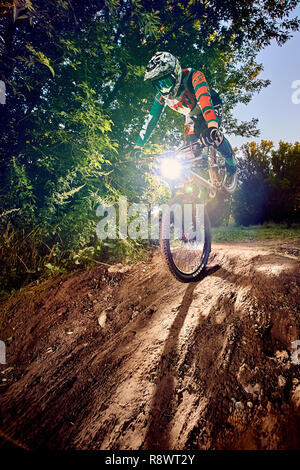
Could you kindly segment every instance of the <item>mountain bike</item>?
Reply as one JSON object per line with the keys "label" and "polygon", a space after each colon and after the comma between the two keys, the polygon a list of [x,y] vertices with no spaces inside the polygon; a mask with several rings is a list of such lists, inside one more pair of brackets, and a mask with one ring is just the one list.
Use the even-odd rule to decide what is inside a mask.
{"label": "mountain bike", "polygon": [[206,207],[207,202],[221,191],[232,195],[237,185],[237,173],[232,176],[227,175],[224,159],[212,146],[200,149],[186,144],[174,151],[155,155],[159,162],[156,172],[162,180],[166,180],[172,191],[172,198],[162,214],[160,232],[160,245],[162,256],[172,274],[181,282],[189,282],[198,281],[202,276],[208,261],[211,249],[211,226]]}

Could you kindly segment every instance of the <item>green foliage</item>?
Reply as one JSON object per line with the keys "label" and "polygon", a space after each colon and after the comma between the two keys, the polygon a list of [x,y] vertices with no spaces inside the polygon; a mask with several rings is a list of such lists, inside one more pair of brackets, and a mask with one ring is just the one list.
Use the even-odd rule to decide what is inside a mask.
{"label": "green foliage", "polygon": [[265,240],[284,240],[299,239],[300,231],[300,224],[293,224],[290,228],[282,224],[266,223],[262,225],[237,226],[233,224],[226,226],[217,227],[212,229],[212,238],[214,242],[243,242]]}
{"label": "green foliage", "polygon": [[[233,2],[229,0],[195,1],[97,0],[87,2],[56,0],[8,0],[0,5],[0,79],[5,81],[7,90],[6,105],[1,107],[0,122],[0,193],[1,263],[5,287],[19,284],[43,273],[55,273],[60,265],[65,269],[90,258],[101,260],[107,256],[132,257],[145,250],[142,244],[118,242],[95,251],[93,256],[89,250],[99,245],[95,234],[97,205],[104,201],[115,202],[121,194],[136,202],[162,200],[166,194],[147,173],[145,168],[138,170],[128,155],[153,98],[153,89],[143,81],[145,66],[152,54],[158,50],[168,50],[178,56],[184,67],[202,68],[212,86],[223,95],[225,108],[225,126],[227,131],[246,136],[257,135],[256,122],[240,123],[233,117],[232,110],[238,102],[246,103],[269,82],[258,77],[263,67],[254,60],[258,52],[273,39],[283,44],[299,24],[297,19],[290,20],[289,16],[297,4],[296,0],[269,0]],[[153,137],[149,151],[167,145],[177,145],[182,139],[183,117],[167,111]]]}
{"label": "green foliage", "polygon": [[300,143],[290,144],[281,141],[277,150],[273,149],[273,142],[267,141],[262,141],[258,146],[254,141],[243,146],[242,151],[242,156],[239,161],[239,179],[240,183],[234,197],[233,206],[233,214],[236,222],[242,225],[251,225],[268,221],[292,223],[300,220]]}
{"label": "green foliage", "polygon": [[11,185],[11,189],[9,193],[9,199],[13,201],[13,205],[17,206],[19,210],[17,215],[23,219],[23,223],[29,226],[32,222],[32,218],[34,218],[35,208],[36,199],[33,192],[33,187],[31,181],[30,181],[26,172],[26,168],[24,164],[19,164],[19,163],[14,156],[12,159],[9,177],[9,180]]}
{"label": "green foliage", "polygon": [[270,185],[269,218],[277,222],[284,221],[288,223],[295,222],[300,220],[300,143],[290,144],[280,141],[278,150],[272,152],[271,162],[272,166],[272,171],[269,178]]}

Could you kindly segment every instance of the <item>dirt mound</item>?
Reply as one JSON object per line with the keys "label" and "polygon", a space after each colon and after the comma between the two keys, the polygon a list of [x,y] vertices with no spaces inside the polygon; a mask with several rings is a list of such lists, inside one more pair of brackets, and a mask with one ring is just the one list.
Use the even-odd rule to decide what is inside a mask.
{"label": "dirt mound", "polygon": [[132,268],[108,270],[104,267],[76,273],[67,278],[59,278],[25,290],[5,304],[1,316],[4,320],[0,337],[7,342],[7,365],[0,365],[1,447],[21,445],[27,448],[78,449],[299,449],[300,386],[299,365],[291,343],[300,339],[299,324],[299,263],[295,257],[272,252],[270,248],[241,245],[216,245],[211,255],[206,276],[201,282],[187,285],[179,283],[169,274],[157,252],[149,263],[142,262]]}

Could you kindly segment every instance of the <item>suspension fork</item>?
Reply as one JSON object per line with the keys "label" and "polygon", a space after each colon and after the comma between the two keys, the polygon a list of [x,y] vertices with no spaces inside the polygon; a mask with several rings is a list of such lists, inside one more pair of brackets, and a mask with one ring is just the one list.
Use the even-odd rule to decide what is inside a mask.
{"label": "suspension fork", "polygon": [[217,190],[221,187],[221,182],[218,175],[218,168],[216,160],[216,152],[214,147],[209,147],[209,157],[208,155],[209,166],[208,170],[209,176],[209,181],[190,169],[190,172],[194,179],[200,184],[210,190],[210,197],[212,198],[216,196]]}
{"label": "suspension fork", "polygon": [[221,185],[222,184],[220,180],[218,172],[218,168],[216,158],[216,152],[215,148],[211,146],[209,149],[209,174],[210,180],[215,186],[218,189]]}

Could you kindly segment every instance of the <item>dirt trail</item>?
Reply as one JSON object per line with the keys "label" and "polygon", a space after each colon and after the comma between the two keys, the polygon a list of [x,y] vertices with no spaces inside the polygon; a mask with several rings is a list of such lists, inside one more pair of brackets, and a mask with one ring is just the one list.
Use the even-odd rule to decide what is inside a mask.
{"label": "dirt trail", "polygon": [[31,288],[12,299],[1,314],[4,319],[0,337],[8,340],[7,365],[0,365],[1,447],[22,445],[28,448],[77,449],[300,449],[300,375],[292,342],[300,339],[299,320],[300,277],[298,260],[293,254],[300,244],[279,245],[275,254],[272,243],[261,246],[256,244],[214,245],[206,275],[201,282],[187,285],[179,283],[169,274],[157,251],[149,263],[143,262],[123,272],[108,272],[104,267],[78,272],[68,278],[53,280]]}

